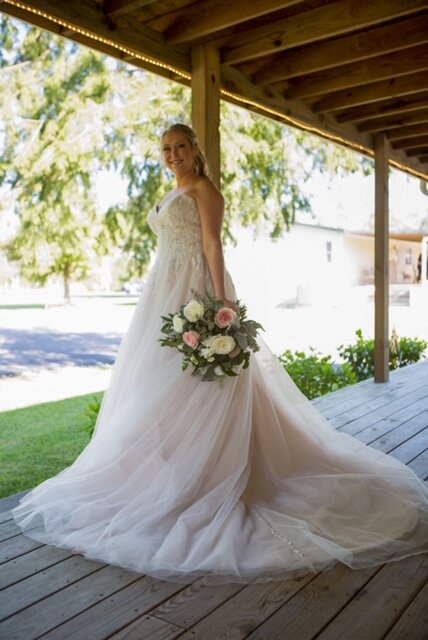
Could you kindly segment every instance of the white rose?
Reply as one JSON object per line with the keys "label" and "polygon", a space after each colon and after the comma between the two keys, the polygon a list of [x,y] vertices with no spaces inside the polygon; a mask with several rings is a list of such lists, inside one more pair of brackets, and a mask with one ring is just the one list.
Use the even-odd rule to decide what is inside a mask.
{"label": "white rose", "polygon": [[235,347],[235,340],[230,336],[217,335],[213,337],[210,345],[211,349],[214,354],[224,355],[230,353]]}
{"label": "white rose", "polygon": [[184,313],[185,318],[191,322],[194,322],[198,320],[203,317],[204,311],[204,305],[196,300],[192,300],[188,303],[187,303],[183,310],[183,315]]}
{"label": "white rose", "polygon": [[173,316],[173,326],[174,330],[178,333],[182,333],[183,332],[184,324],[183,319],[177,314]]}
{"label": "white rose", "polygon": [[234,365],[232,368],[232,370],[234,373],[239,375],[241,371],[242,367],[238,365]]}
{"label": "white rose", "polygon": [[217,366],[216,368],[215,366],[214,373],[218,376],[223,376],[224,374],[224,373],[221,367]]}
{"label": "white rose", "polygon": [[210,348],[209,347],[205,347],[200,350],[202,357],[207,358],[211,358],[212,354],[212,352]]}

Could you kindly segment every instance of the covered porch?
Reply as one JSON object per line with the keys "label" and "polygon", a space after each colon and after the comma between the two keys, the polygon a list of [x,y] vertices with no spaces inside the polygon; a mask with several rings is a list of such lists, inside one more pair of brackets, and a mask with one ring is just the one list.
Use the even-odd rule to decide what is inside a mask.
{"label": "covered porch", "polygon": [[[389,298],[388,211],[388,169],[392,166],[420,178],[423,191],[427,194],[428,162],[428,7],[426,0],[385,0],[373,2],[354,0],[103,0],[69,0],[65,2],[50,0],[1,0],[0,11],[142,68],[192,87],[192,124],[207,155],[214,181],[220,184],[220,99],[228,100],[245,108],[309,132],[373,158],[375,162],[375,331],[376,353],[375,380],[380,383],[388,379]],[[427,263],[425,242],[422,248],[422,264]],[[422,300],[424,309],[428,310],[428,294]]]}
{"label": "covered porch", "polygon": [[[425,640],[428,636],[428,556],[420,555],[376,568],[354,571],[336,563],[317,574],[280,582],[262,584],[207,586],[203,577],[186,586],[158,580],[116,567],[86,560],[66,550],[43,545],[21,535],[11,517],[10,510],[18,500],[12,496],[0,502],[0,637],[9,640],[34,640],[38,638],[54,640],[105,640],[109,639],[162,640],[185,639],[216,640],[222,638],[261,640],[395,640]],[[423,362],[394,371],[386,384],[376,385],[370,379],[312,401],[338,430],[350,434],[377,449],[391,454],[407,465],[422,479],[428,478],[428,361]]]}

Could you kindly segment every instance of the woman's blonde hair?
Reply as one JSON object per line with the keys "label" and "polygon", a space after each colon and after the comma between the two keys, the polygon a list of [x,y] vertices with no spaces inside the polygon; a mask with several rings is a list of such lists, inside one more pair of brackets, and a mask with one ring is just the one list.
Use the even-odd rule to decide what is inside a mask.
{"label": "woman's blonde hair", "polygon": [[197,146],[198,152],[194,160],[194,164],[195,174],[204,177],[209,177],[209,172],[206,160],[204,155],[200,149],[196,134],[192,128],[184,124],[176,123],[170,126],[162,133],[161,140],[168,134],[176,132],[183,134],[185,136],[192,148]]}

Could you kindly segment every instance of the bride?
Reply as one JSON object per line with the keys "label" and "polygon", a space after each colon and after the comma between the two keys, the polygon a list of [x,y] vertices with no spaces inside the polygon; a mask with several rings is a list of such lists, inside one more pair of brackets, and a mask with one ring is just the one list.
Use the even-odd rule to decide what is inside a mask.
{"label": "bride", "polygon": [[251,356],[250,367],[221,384],[202,381],[181,368],[181,353],[160,346],[161,316],[174,312],[192,297],[192,289],[202,293],[207,290],[236,310],[236,291],[223,259],[221,238],[224,204],[222,195],[208,177],[205,161],[192,128],[175,123],[162,136],[163,164],[174,172],[177,186],[148,215],[148,222],[158,237],[158,255],[116,359],[109,388],[104,397],[94,436],[73,464],[28,493],[13,511],[15,521],[26,535],[47,544],[79,550],[84,556],[168,580],[185,582],[202,575],[213,581],[278,580],[319,569],[336,559],[355,569],[399,559],[428,550],[428,492],[426,486],[402,463],[361,443],[350,436],[336,432],[308,400],[302,395],[264,341],[259,338],[260,351]]}

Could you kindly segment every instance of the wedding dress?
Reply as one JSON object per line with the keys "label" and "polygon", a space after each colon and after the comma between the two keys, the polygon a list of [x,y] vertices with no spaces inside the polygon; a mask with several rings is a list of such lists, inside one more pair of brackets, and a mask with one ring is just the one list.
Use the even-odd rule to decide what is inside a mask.
{"label": "wedding dress", "polygon": [[[13,511],[14,519],[25,534],[43,543],[80,550],[86,557],[169,580],[187,582],[203,574],[214,581],[277,580],[317,570],[336,559],[355,569],[370,566],[428,550],[428,490],[407,466],[345,434],[337,433],[297,388],[262,339],[258,339],[262,350],[251,356],[250,367],[235,378],[227,378],[223,384],[202,381],[181,368],[180,352],[160,345],[161,316],[173,312],[192,297],[192,291],[212,291],[208,268],[202,252],[200,220],[195,199],[183,192],[171,194],[149,214],[148,222],[158,237],[157,258],[138,303],[129,329],[123,340],[102,405],[93,438],[73,464],[28,493]],[[226,297],[237,299],[232,279],[226,270]]]}

